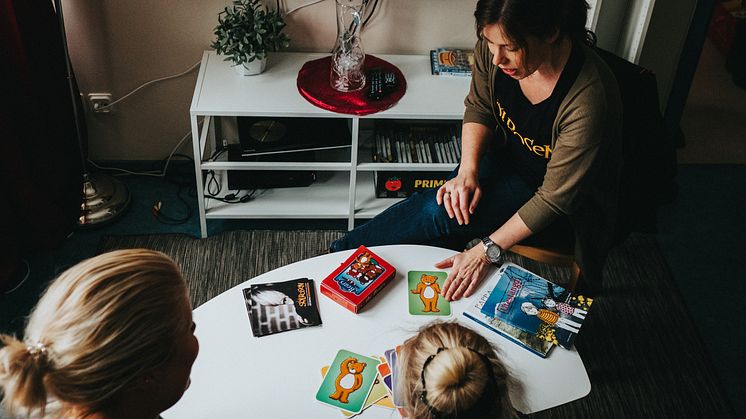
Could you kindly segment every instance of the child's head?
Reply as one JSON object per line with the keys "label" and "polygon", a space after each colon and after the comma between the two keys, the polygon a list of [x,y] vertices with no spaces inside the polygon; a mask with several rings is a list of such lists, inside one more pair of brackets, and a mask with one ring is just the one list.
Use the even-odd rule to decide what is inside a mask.
{"label": "child's head", "polygon": [[137,249],[110,252],[81,262],[61,274],[47,289],[30,316],[23,341],[7,335],[0,335],[3,346],[0,350],[0,388],[5,392],[4,402],[10,411],[21,409],[44,414],[48,398],[59,401],[63,408],[82,415],[107,412],[124,394],[132,394],[132,387],[145,393],[140,402],[160,412],[174,404],[181,396],[188,385],[189,374],[199,347],[195,338],[187,288],[177,265],[164,254],[149,250]]}
{"label": "child's head", "polygon": [[511,418],[516,416],[509,398],[508,384],[511,379],[507,370],[497,357],[495,350],[486,339],[474,331],[454,322],[434,322],[422,328],[417,335],[404,342],[399,360],[398,389],[411,414],[415,419],[460,417],[469,418]]}

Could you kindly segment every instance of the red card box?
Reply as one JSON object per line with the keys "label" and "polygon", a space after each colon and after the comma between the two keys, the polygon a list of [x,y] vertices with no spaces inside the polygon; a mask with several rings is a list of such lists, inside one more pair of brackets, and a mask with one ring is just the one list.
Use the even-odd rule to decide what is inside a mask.
{"label": "red card box", "polygon": [[396,271],[394,267],[364,246],[360,246],[357,250],[334,271],[321,282],[320,289],[321,293],[354,313],[359,313],[366,303],[382,289],[395,275]]}

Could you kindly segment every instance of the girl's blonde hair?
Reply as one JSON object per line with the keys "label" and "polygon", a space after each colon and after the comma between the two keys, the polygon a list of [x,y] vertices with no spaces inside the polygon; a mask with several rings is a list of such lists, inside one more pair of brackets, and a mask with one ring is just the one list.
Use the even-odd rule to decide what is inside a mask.
{"label": "girl's blonde hair", "polygon": [[485,418],[515,418],[516,413],[511,404],[508,392],[509,383],[511,379],[509,372],[498,358],[494,347],[481,335],[455,322],[436,322],[423,327],[417,334],[404,343],[400,353],[398,382],[403,383],[400,394],[415,419],[446,418],[452,417]]}
{"label": "girl's blonde hair", "polygon": [[81,262],[62,273],[47,289],[30,316],[23,342],[9,335],[0,335],[4,347],[0,348],[0,388],[4,390],[4,404],[11,413],[20,408],[26,409],[28,416],[38,411],[44,417],[48,398],[59,400],[63,406],[82,408],[89,413],[103,411],[118,393],[135,378],[165,363],[175,352],[179,337],[191,328],[190,305],[186,286],[178,266],[164,253],[143,249],[132,249],[109,252]]}

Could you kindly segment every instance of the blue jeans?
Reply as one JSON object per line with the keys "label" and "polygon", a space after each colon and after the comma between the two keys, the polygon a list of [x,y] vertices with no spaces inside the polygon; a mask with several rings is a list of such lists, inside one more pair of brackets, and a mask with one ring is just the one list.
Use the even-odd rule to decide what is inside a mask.
{"label": "blue jeans", "polygon": [[[519,208],[533,196],[535,189],[529,186],[520,176],[505,169],[505,165],[497,163],[494,156],[487,153],[480,162],[479,179],[482,195],[468,225],[459,225],[455,218],[451,219],[442,205],[438,205],[436,201],[437,188],[415,193],[405,200],[390,207],[368,222],[350,231],[343,237],[333,242],[330,247],[331,252],[357,248],[361,245],[369,246],[395,244],[421,244],[448,248],[461,251],[470,240],[487,236],[496,230],[510,218]],[[449,179],[455,177],[458,172],[458,167],[450,174]]]}

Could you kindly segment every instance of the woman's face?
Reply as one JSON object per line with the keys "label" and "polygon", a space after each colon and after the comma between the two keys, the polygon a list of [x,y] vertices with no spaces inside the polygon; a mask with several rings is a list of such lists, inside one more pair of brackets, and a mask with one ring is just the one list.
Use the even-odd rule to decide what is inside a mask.
{"label": "woman's face", "polygon": [[542,64],[547,58],[550,46],[549,43],[530,37],[526,41],[531,54],[526,54],[526,49],[518,47],[505,33],[499,24],[491,24],[484,27],[482,34],[483,38],[487,41],[489,49],[493,56],[491,62],[507,75],[517,80],[523,79],[534,73]]}

